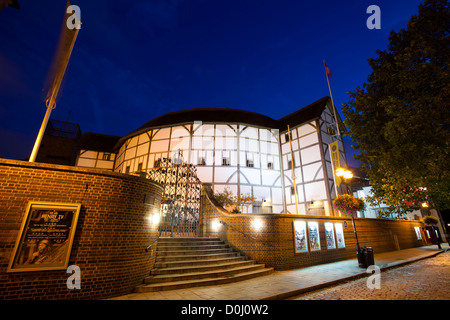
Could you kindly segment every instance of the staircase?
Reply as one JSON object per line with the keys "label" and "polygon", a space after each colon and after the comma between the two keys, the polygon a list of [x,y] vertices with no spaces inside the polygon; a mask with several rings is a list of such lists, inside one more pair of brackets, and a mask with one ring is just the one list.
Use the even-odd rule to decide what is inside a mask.
{"label": "staircase", "polygon": [[156,260],[154,267],[149,277],[146,277],[143,284],[135,288],[135,292],[149,292],[187,288],[201,286],[208,286],[229,283],[249,279],[260,276],[267,275],[273,272],[273,268],[267,268],[262,264],[258,264],[230,248],[225,242],[217,238],[160,238],[157,245]]}

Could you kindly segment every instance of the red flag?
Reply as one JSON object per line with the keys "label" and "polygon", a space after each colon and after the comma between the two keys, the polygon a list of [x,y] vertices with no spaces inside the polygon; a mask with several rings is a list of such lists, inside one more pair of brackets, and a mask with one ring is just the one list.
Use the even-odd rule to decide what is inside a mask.
{"label": "red flag", "polygon": [[326,64],[327,63],[324,63],[325,67],[326,75],[329,79],[330,78],[332,74],[330,70]]}

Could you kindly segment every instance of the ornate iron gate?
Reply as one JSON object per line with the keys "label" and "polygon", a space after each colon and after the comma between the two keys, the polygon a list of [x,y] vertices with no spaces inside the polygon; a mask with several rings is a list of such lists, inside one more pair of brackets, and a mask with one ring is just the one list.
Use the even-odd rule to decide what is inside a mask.
{"label": "ornate iron gate", "polygon": [[166,158],[161,159],[155,162],[155,168],[148,173],[148,178],[163,185],[164,189],[161,204],[161,216],[159,230],[159,236],[182,237],[195,237],[198,235],[200,204],[200,199],[201,183],[196,174],[197,168],[191,164],[183,163],[181,159],[182,155],[178,150],[178,156],[173,160]]}

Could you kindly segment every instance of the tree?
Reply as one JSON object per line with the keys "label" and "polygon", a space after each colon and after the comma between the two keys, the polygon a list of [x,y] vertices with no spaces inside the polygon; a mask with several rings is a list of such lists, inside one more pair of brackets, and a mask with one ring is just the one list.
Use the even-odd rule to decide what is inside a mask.
{"label": "tree", "polygon": [[219,205],[227,209],[231,209],[233,213],[241,213],[244,206],[250,205],[257,199],[250,194],[242,194],[234,196],[232,191],[227,188],[225,188],[222,192],[218,192],[214,194],[214,196]]}
{"label": "tree", "polygon": [[427,202],[438,209],[450,209],[450,163],[449,159],[450,143],[450,88],[449,84],[450,48],[450,14],[448,0],[426,0],[419,8],[419,14],[412,17],[406,28],[396,32],[390,31],[388,49],[383,51],[377,50],[377,57],[368,60],[373,71],[362,86],[349,93],[350,101],[343,105],[343,112],[346,118],[345,123],[349,127],[351,138],[355,143],[354,148],[358,153],[355,157],[361,163],[361,169],[369,175],[373,194],[368,200],[374,204],[382,201],[389,206],[391,212],[400,213],[417,209],[421,203]]}

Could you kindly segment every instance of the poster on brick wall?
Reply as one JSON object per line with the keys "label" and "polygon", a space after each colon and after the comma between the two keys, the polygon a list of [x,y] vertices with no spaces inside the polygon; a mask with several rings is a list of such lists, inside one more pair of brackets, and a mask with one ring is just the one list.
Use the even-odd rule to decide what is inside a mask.
{"label": "poster on brick wall", "polygon": [[13,252],[7,271],[9,272],[30,271],[57,270],[67,269],[69,259],[81,204],[54,203],[42,202],[29,202],[27,208],[25,215]]}
{"label": "poster on brick wall", "polygon": [[324,222],[326,241],[327,245],[327,249],[335,249],[336,247],[335,237],[334,236],[333,223],[329,222]]}
{"label": "poster on brick wall", "polygon": [[342,223],[335,223],[336,238],[337,242],[337,247],[340,248],[345,248],[345,243],[343,229]]}
{"label": "poster on brick wall", "polygon": [[295,251],[296,253],[303,252],[307,252],[308,250],[307,236],[306,227],[306,222],[304,221],[294,221],[293,223],[294,231]]}
{"label": "poster on brick wall", "polygon": [[320,250],[320,243],[319,230],[318,223],[316,222],[308,222],[309,236],[311,252],[312,251]]}

